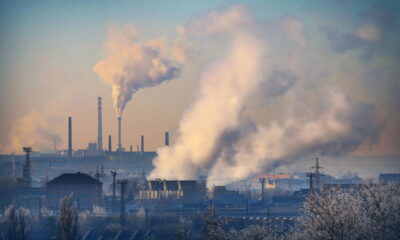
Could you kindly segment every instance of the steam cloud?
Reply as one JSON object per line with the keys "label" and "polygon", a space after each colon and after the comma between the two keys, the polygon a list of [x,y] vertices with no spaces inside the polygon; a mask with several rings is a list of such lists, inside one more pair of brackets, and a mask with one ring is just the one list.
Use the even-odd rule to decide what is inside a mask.
{"label": "steam cloud", "polygon": [[213,163],[213,153],[217,150],[220,138],[227,129],[236,129],[239,123],[240,113],[245,98],[255,88],[261,80],[260,71],[260,64],[264,51],[262,45],[251,30],[252,20],[246,8],[239,4],[222,13],[215,11],[190,23],[187,30],[188,34],[197,36],[227,34],[230,40],[229,45],[229,53],[226,59],[210,64],[200,78],[200,97],[185,114],[180,124],[179,131],[180,135],[174,146],[157,149],[159,158],[154,161],[156,167],[149,177],[154,177],[188,179],[195,177],[208,166]]}
{"label": "steam cloud", "polygon": [[10,138],[8,146],[5,147],[5,152],[22,152],[22,146],[31,146],[36,151],[40,150],[45,151],[52,151],[54,143],[55,142],[60,146],[61,142],[61,138],[59,134],[52,129],[61,129],[59,122],[59,119],[55,119],[38,112],[32,112],[17,120],[12,127],[10,133]]}
{"label": "steam cloud", "polygon": [[155,86],[165,81],[172,79],[179,73],[178,62],[185,60],[184,47],[177,42],[173,44],[168,44],[163,38],[151,40],[144,42],[138,42],[139,32],[134,26],[125,26],[120,28],[110,27],[108,33],[108,40],[106,41],[107,57],[96,64],[94,70],[104,81],[112,86],[112,96],[118,116],[122,115],[126,105],[131,99],[134,93],[143,88]]}
{"label": "steam cloud", "polygon": [[[186,112],[180,122],[177,141],[173,146],[162,147],[157,150],[158,156],[153,162],[155,169],[149,174],[148,178],[185,179],[195,179],[201,176],[206,176],[209,187],[215,184],[228,184],[240,179],[244,179],[276,167],[283,163],[291,163],[296,159],[307,154],[336,155],[352,151],[366,139],[376,137],[379,129],[373,119],[371,106],[353,102],[338,89],[331,87],[321,87],[316,95],[317,103],[310,107],[304,103],[305,96],[295,91],[289,91],[297,81],[297,77],[289,72],[297,66],[292,59],[297,53],[297,47],[288,54],[290,58],[288,70],[272,69],[276,64],[268,59],[274,55],[256,32],[256,23],[245,6],[236,4],[228,9],[213,11],[187,24],[185,31],[189,36],[198,37],[223,36],[228,38],[228,53],[224,59],[209,64],[200,76],[200,93],[198,98]],[[272,97],[277,97],[286,94],[288,99],[287,107],[282,111],[286,113],[284,120],[271,122],[265,127],[243,117],[244,101],[254,92],[262,86],[267,87],[265,93]],[[294,46],[305,46],[305,39],[301,32],[302,23],[294,18],[290,18],[277,25],[292,37]],[[280,56],[278,61],[289,62]]]}

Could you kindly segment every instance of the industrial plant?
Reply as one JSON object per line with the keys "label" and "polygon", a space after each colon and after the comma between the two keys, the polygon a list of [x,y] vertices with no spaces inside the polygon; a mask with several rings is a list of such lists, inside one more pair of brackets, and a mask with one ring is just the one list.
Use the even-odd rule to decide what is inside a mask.
{"label": "industrial plant", "polygon": [[175,1],[28,1],[1,1],[0,76],[0,240],[326,240],[400,240],[400,82],[398,77],[400,54],[400,0],[317,1],[313,0],[287,1]]}
{"label": "industrial plant", "polygon": [[[44,219],[43,216],[57,216],[63,198],[70,196],[73,200],[78,211],[88,215],[88,225],[81,239],[94,239],[101,236],[101,226],[114,223],[120,226],[128,226],[131,218],[144,214],[145,218],[135,231],[124,230],[124,234],[131,239],[143,239],[150,236],[164,222],[159,219],[177,219],[181,217],[192,218],[205,211],[211,206],[217,210],[220,218],[233,225],[272,224],[277,232],[287,231],[294,224],[296,217],[302,214],[302,205],[309,194],[333,187],[342,186],[347,187],[356,186],[362,182],[361,178],[337,179],[321,172],[319,157],[315,158],[315,163],[310,172],[300,173],[269,173],[224,186],[207,187],[206,179],[147,179],[147,175],[154,167],[152,162],[158,153],[145,150],[145,137],[141,136],[139,145],[135,150],[131,147],[128,152],[122,143],[123,125],[122,117],[117,117],[117,147],[113,148],[111,135],[108,136],[107,148],[103,148],[102,105],[102,98],[98,96],[98,121],[97,142],[88,144],[87,149],[73,149],[73,116],[67,116],[67,132],[68,140],[67,149],[54,153],[40,153],[28,146],[22,148],[25,155],[0,155],[1,173],[4,182],[1,186],[0,205],[3,210],[11,204],[26,208],[34,215]],[[399,174],[381,174],[381,181],[387,184],[389,181],[399,183]],[[170,144],[170,133],[164,132],[164,143],[167,148]],[[37,231],[35,237],[43,235],[44,231]],[[114,232],[115,237],[123,232]]]}

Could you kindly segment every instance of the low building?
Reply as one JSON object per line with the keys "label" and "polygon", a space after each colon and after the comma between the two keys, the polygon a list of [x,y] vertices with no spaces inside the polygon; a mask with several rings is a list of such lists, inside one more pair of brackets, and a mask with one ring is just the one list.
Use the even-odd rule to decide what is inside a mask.
{"label": "low building", "polygon": [[196,181],[192,180],[163,180],[159,179],[157,180],[153,180],[147,181],[145,185],[145,189],[140,191],[139,196],[142,199],[174,199],[186,201],[190,202],[197,201],[202,201],[206,199],[206,190],[205,185]]}
{"label": "low building", "polygon": [[245,203],[246,199],[245,195],[241,194],[240,195],[237,191],[231,190],[227,190],[226,186],[214,186],[212,191],[210,197],[217,205],[218,206],[243,206]]}
{"label": "low building", "polygon": [[102,182],[96,179],[85,173],[78,172],[76,173],[66,173],[59,176],[48,182],[47,181],[46,187],[47,207],[51,209],[58,210],[59,208],[61,198],[72,194],[77,203],[79,210],[92,210],[93,205],[102,205]]}

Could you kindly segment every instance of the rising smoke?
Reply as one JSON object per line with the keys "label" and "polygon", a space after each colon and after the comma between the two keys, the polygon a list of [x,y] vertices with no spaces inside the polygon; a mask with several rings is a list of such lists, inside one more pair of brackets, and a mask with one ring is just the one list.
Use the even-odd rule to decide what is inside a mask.
{"label": "rising smoke", "polygon": [[52,152],[54,149],[54,147],[61,146],[62,141],[59,133],[53,130],[56,129],[62,129],[62,125],[60,120],[42,113],[36,112],[32,112],[22,117],[15,122],[10,130],[8,145],[4,148],[2,148],[6,153],[18,152],[22,152],[22,146],[29,146],[33,147],[34,151],[39,151]]}
{"label": "rising smoke", "polygon": [[171,79],[179,74],[178,63],[185,60],[185,47],[178,41],[170,44],[164,39],[155,39],[144,42],[138,42],[139,34],[138,29],[133,26],[124,26],[120,28],[110,27],[108,33],[108,39],[106,42],[106,58],[102,60],[95,65],[94,70],[104,81],[112,86],[112,97],[118,116],[122,115],[126,105],[131,99],[134,93],[140,89],[155,86],[163,82]]}
{"label": "rising smoke", "polygon": [[[149,178],[185,179],[193,179],[203,176],[207,177],[208,187],[217,184],[228,184],[277,167],[283,163],[290,163],[302,156],[309,154],[334,155],[352,151],[367,138],[376,136],[378,131],[371,115],[372,109],[369,105],[353,102],[338,89],[331,87],[320,87],[314,105],[310,106],[303,101],[306,97],[295,91],[291,91],[298,78],[288,72],[297,67],[292,59],[297,53],[297,47],[289,53],[290,59],[286,59],[271,51],[267,39],[263,39],[256,33],[257,23],[244,5],[237,5],[226,9],[213,11],[188,23],[185,30],[188,35],[195,38],[215,36],[226,38],[228,53],[224,58],[208,64],[200,76],[200,92],[198,98],[185,113],[180,123],[177,140],[173,146],[158,148],[158,157],[153,162],[155,169],[150,173]],[[288,99],[283,120],[271,122],[265,126],[256,123],[244,118],[243,112],[245,100],[260,87],[264,80],[269,87],[265,94],[275,97],[286,94]],[[305,45],[305,37],[299,33],[303,23],[294,18],[289,18],[278,24],[300,47]],[[276,61],[282,61],[278,70],[274,69],[277,65]],[[287,71],[282,71],[286,64]]]}

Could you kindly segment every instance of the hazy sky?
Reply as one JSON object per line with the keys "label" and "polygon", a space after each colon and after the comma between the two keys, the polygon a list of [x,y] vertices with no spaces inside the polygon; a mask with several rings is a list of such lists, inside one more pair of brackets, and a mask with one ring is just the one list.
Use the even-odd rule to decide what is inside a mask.
{"label": "hazy sky", "polygon": [[[53,148],[53,140],[57,139],[59,150],[67,147],[67,116],[73,116],[73,145],[75,149],[86,147],[88,142],[97,141],[97,96],[103,96],[103,145],[107,144],[106,138],[109,133],[113,136],[113,147],[116,148],[116,116],[111,97],[111,86],[100,79],[93,69],[96,64],[106,56],[105,43],[107,39],[107,29],[114,26],[134,25],[140,32],[139,42],[160,37],[172,42],[179,37],[175,27],[185,25],[198,16],[213,9],[226,7],[241,1],[51,1],[0,1],[0,37],[0,151],[4,153],[19,152],[22,145],[32,145],[35,150],[48,150]],[[282,22],[289,21],[289,31],[301,32],[299,41],[302,49],[292,58],[301,59],[299,75],[294,76],[297,88],[302,88],[307,95],[322,84],[329,83],[347,94],[354,101],[361,101],[373,108],[380,125],[379,137],[370,142],[361,145],[353,154],[384,155],[400,154],[399,142],[400,132],[400,85],[399,74],[400,42],[399,1],[350,1],[309,1],[261,1],[243,1],[261,26],[265,24],[265,34],[272,47],[282,47],[275,38],[274,31],[278,31]],[[217,41],[211,45],[188,38],[185,42],[190,49],[188,56],[180,66],[180,75],[155,87],[139,90],[127,105],[123,117],[123,144],[126,148],[140,143],[140,135],[145,135],[146,150],[154,150],[163,143],[164,131],[170,131],[174,140],[174,133],[183,114],[197,95],[198,77],[206,62],[224,53],[218,46],[225,44]],[[280,97],[265,97],[262,91],[253,94],[252,98],[247,99],[245,114],[259,122],[266,124],[271,120],[283,116]],[[309,104],[311,109],[317,99],[304,100],[304,104]],[[282,51],[293,51],[286,48]]]}

